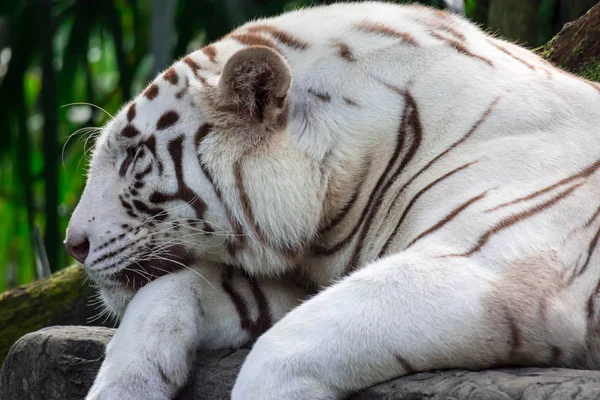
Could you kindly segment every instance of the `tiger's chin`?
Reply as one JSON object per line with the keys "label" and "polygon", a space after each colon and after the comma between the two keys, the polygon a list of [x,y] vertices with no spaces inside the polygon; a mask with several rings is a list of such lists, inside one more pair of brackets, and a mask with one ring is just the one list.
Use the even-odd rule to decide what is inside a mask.
{"label": "tiger's chin", "polygon": [[126,265],[117,272],[107,277],[99,278],[93,276],[89,274],[91,278],[97,285],[103,302],[106,308],[119,318],[123,315],[127,306],[138,291],[149,283],[163,276],[182,270],[193,264],[195,258],[187,252],[181,249],[171,249],[169,257],[163,257],[160,259],[152,259],[144,261],[139,261]]}
{"label": "tiger's chin", "polygon": [[108,286],[101,286],[99,288],[99,293],[101,297],[104,307],[109,311],[112,316],[115,316],[119,320],[122,318],[129,303],[135,295],[134,291],[120,287]]}

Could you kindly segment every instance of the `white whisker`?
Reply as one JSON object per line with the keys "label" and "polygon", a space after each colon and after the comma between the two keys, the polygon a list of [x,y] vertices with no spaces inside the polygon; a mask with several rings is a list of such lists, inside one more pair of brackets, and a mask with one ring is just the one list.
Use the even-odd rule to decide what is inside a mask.
{"label": "white whisker", "polygon": [[[89,138],[93,136],[100,131],[101,131],[102,128],[92,127],[84,127],[79,129],[78,129],[74,132],[68,136],[63,145],[61,154],[61,158],[63,166],[63,167],[66,171],[66,166],[64,160],[64,155],[66,147],[71,138],[79,134],[80,133],[84,134],[89,132],[92,134],[87,136],[86,144],[89,139]],[[81,135],[78,141],[81,140]],[[84,144],[84,148],[85,150],[85,146]]]}
{"label": "white whisker", "polygon": [[76,102],[72,103],[69,103],[61,106],[61,108],[67,107],[75,105],[87,105],[98,109],[102,111],[106,114],[112,119],[114,119],[114,118],[111,114],[101,107],[97,105],[91,103],[83,102]]}
{"label": "white whisker", "polygon": [[[172,263],[173,263],[182,267],[189,270],[198,276],[211,286],[214,290],[214,286],[204,277],[199,272],[188,266],[187,266],[181,262],[176,261],[165,257],[156,256],[153,258],[160,260],[166,261]],[[154,266],[152,267],[165,272],[169,272],[164,270],[157,267]]]}

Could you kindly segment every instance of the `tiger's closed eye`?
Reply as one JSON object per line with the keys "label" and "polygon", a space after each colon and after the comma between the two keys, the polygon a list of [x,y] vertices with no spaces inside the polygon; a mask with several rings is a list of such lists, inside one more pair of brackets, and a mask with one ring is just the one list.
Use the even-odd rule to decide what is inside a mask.
{"label": "tiger's closed eye", "polygon": [[124,177],[126,173],[130,166],[134,160],[137,152],[137,148],[133,147],[129,147],[126,151],[127,155],[125,159],[121,165],[119,171],[119,175]]}

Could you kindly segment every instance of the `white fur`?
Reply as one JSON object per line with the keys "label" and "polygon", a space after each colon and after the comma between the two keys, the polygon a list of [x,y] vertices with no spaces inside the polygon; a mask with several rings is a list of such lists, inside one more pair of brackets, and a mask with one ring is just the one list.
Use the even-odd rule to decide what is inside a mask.
{"label": "white fur", "polygon": [[[218,234],[204,235],[185,225],[177,234],[169,228],[172,221],[193,218],[192,208],[180,200],[164,205],[170,216],[162,225],[174,235],[168,237],[145,224],[138,233],[128,233],[123,240],[132,244],[101,262],[93,262],[119,245],[91,252],[86,263],[90,276],[100,284],[107,305],[116,313],[126,312],[88,399],[169,398],[184,383],[190,365],[184,349],[238,346],[249,339],[224,282],[222,264],[235,264],[257,279],[266,295],[273,323],[284,317],[259,339],[242,369],[232,399],[332,399],[405,373],[441,368],[484,368],[499,364],[550,365],[596,368],[600,366],[597,292],[600,267],[592,240],[600,222],[594,218],[600,196],[600,172],[562,182],[594,164],[600,157],[600,87],[560,71],[525,49],[488,36],[462,18],[435,14],[431,9],[378,3],[353,3],[306,9],[241,26],[234,34],[246,34],[261,23],[278,28],[310,45],[302,51],[285,45],[266,32],[257,34],[277,44],[290,68],[292,84],[287,97],[290,109],[286,129],[268,133],[254,127],[211,132],[196,150],[193,133],[213,115],[205,95],[218,85],[226,61],[244,46],[230,36],[214,44],[216,62],[200,51],[190,54],[206,84],[200,83],[184,60],[174,64],[178,86],[157,78],[160,95],[153,101],[139,95],[135,123],[144,139],[154,133],[157,118],[168,110],[177,110],[181,120],[173,127],[157,133],[157,152],[164,162],[164,175],[149,174],[145,190],[176,191],[175,167],[169,160],[167,143],[183,134],[184,181],[209,207],[203,218]],[[87,235],[92,243],[102,242],[117,225],[131,222],[116,199],[131,182],[135,169],[122,178],[116,173],[127,148],[142,138],[124,139],[118,135],[127,123],[125,109],[105,129],[94,155],[88,184],[68,230]],[[152,236],[165,242],[182,244],[199,259],[193,267],[206,281],[188,270],[156,279],[135,294],[110,282],[128,261],[142,259],[138,246]],[[415,102],[424,137],[413,158],[390,185],[364,236],[357,234],[339,252],[320,256],[315,248],[333,246],[347,237],[358,223],[379,178],[385,175],[411,98]],[[238,274],[232,284],[248,304],[253,321],[262,316],[250,278]],[[366,20],[412,36],[419,46],[412,46],[397,37],[356,29]],[[350,200],[362,176],[366,177],[350,213],[333,229],[321,231]],[[247,217],[234,169],[241,162],[244,184],[256,224]],[[291,279],[324,289],[285,316],[305,294],[291,283]],[[413,241],[464,203],[480,195],[479,199],[421,240]],[[234,221],[241,226],[245,246],[229,253],[225,239],[235,231]],[[220,201],[198,163],[198,155],[223,195]],[[385,254],[380,253],[405,210],[407,215]],[[287,245],[304,251],[300,260],[292,260],[280,250]],[[398,167],[415,135],[413,125],[394,170]],[[155,370],[160,364],[174,384],[169,389]],[[340,56],[339,42],[349,45],[354,62]],[[180,100],[174,100],[187,76],[191,88]],[[457,33],[465,38],[452,48],[444,38],[458,41]],[[440,178],[463,165],[459,173]],[[482,239],[485,244],[468,253]],[[348,275],[349,265],[359,270]],[[587,257],[588,268],[579,273]],[[169,332],[180,329],[173,339]]]}

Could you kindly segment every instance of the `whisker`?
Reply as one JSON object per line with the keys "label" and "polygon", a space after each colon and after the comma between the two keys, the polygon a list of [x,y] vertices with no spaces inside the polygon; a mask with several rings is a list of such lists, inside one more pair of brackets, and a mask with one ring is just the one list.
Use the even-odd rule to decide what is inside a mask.
{"label": "whisker", "polygon": [[221,227],[216,224],[209,221],[198,219],[183,218],[170,221],[163,221],[158,224],[159,224],[169,225],[167,224],[173,225],[177,223],[184,222],[188,222],[191,220],[197,223],[205,223],[213,226],[219,229],[218,231],[209,232],[199,228],[192,226],[188,223],[189,224],[184,225],[185,228],[205,233],[210,233],[211,235],[222,236],[226,235],[231,237],[248,236],[245,234],[236,234]]}
{"label": "whisker", "polygon": [[[180,262],[170,259],[164,257],[156,256],[155,257],[155,258],[161,260],[169,262],[174,263],[184,268],[189,270],[198,276],[211,286],[214,290],[214,286],[204,277],[200,273],[193,269]],[[153,268],[156,268],[161,271],[169,273],[169,271],[166,271],[157,267],[153,266]]]}
{"label": "whisker", "polygon": [[[153,275],[148,272],[141,267],[140,266],[140,270],[132,269],[128,267],[125,267],[120,270],[122,271],[129,271],[137,273],[139,275],[147,280],[147,282],[151,282],[153,280],[150,278],[155,278],[157,277]],[[127,275],[124,276],[127,278]]]}
{"label": "whisker", "polygon": [[109,311],[105,319],[103,320],[102,325],[105,325],[108,320],[114,318],[114,317],[111,311],[109,309]]}
{"label": "whisker", "polygon": [[149,217],[140,224],[142,225],[146,224],[149,222],[161,216],[169,213],[170,212],[177,212],[183,210],[197,199],[199,199],[198,198],[197,194],[190,202],[186,202],[182,205],[178,207],[174,208],[170,210],[166,210],[166,209],[160,212],[155,215]]}
{"label": "whisker", "polygon": [[110,316],[110,310],[107,308],[109,307],[104,306],[104,309],[95,316],[93,317],[87,318],[86,321],[89,324],[91,324],[103,317],[104,315],[108,313]]}
{"label": "whisker", "polygon": [[[67,145],[71,138],[75,136],[80,133],[84,134],[89,132],[91,133],[86,140],[84,147],[84,155],[85,153],[85,147],[87,143],[90,138],[97,135],[103,128],[89,127],[84,127],[79,129],[78,129],[67,137],[62,147],[61,156],[61,161],[64,169],[66,170],[66,167],[64,159],[65,151]],[[81,136],[80,138],[79,140],[81,140]],[[79,167],[79,162],[78,165]]]}
{"label": "whisker", "polygon": [[102,111],[106,114],[112,119],[114,119],[114,118],[111,114],[101,107],[97,105],[91,103],[85,102],[76,102],[72,103],[69,103],[61,106],[61,108],[67,107],[75,105],[87,105],[98,109]]}
{"label": "whisker", "polygon": [[[85,159],[88,164],[91,159],[91,157],[89,157],[90,152],[93,150],[93,146],[89,148],[84,150],[84,152],[77,165],[77,168],[78,170],[81,163],[81,161]],[[84,148],[87,146],[87,141],[88,143],[89,138],[85,141]]]}
{"label": "whisker", "polygon": [[[189,240],[185,240],[185,238],[197,235],[200,235],[200,233],[194,233],[192,234],[184,235],[180,237],[161,240],[161,242],[152,246],[154,247],[146,246],[146,248],[151,250],[160,249],[167,249],[171,247],[179,245],[191,249],[195,250],[202,249],[208,249],[209,247],[207,243],[198,243],[194,241]],[[222,244],[226,242],[226,238],[221,241],[211,246],[212,247],[220,248]]]}

